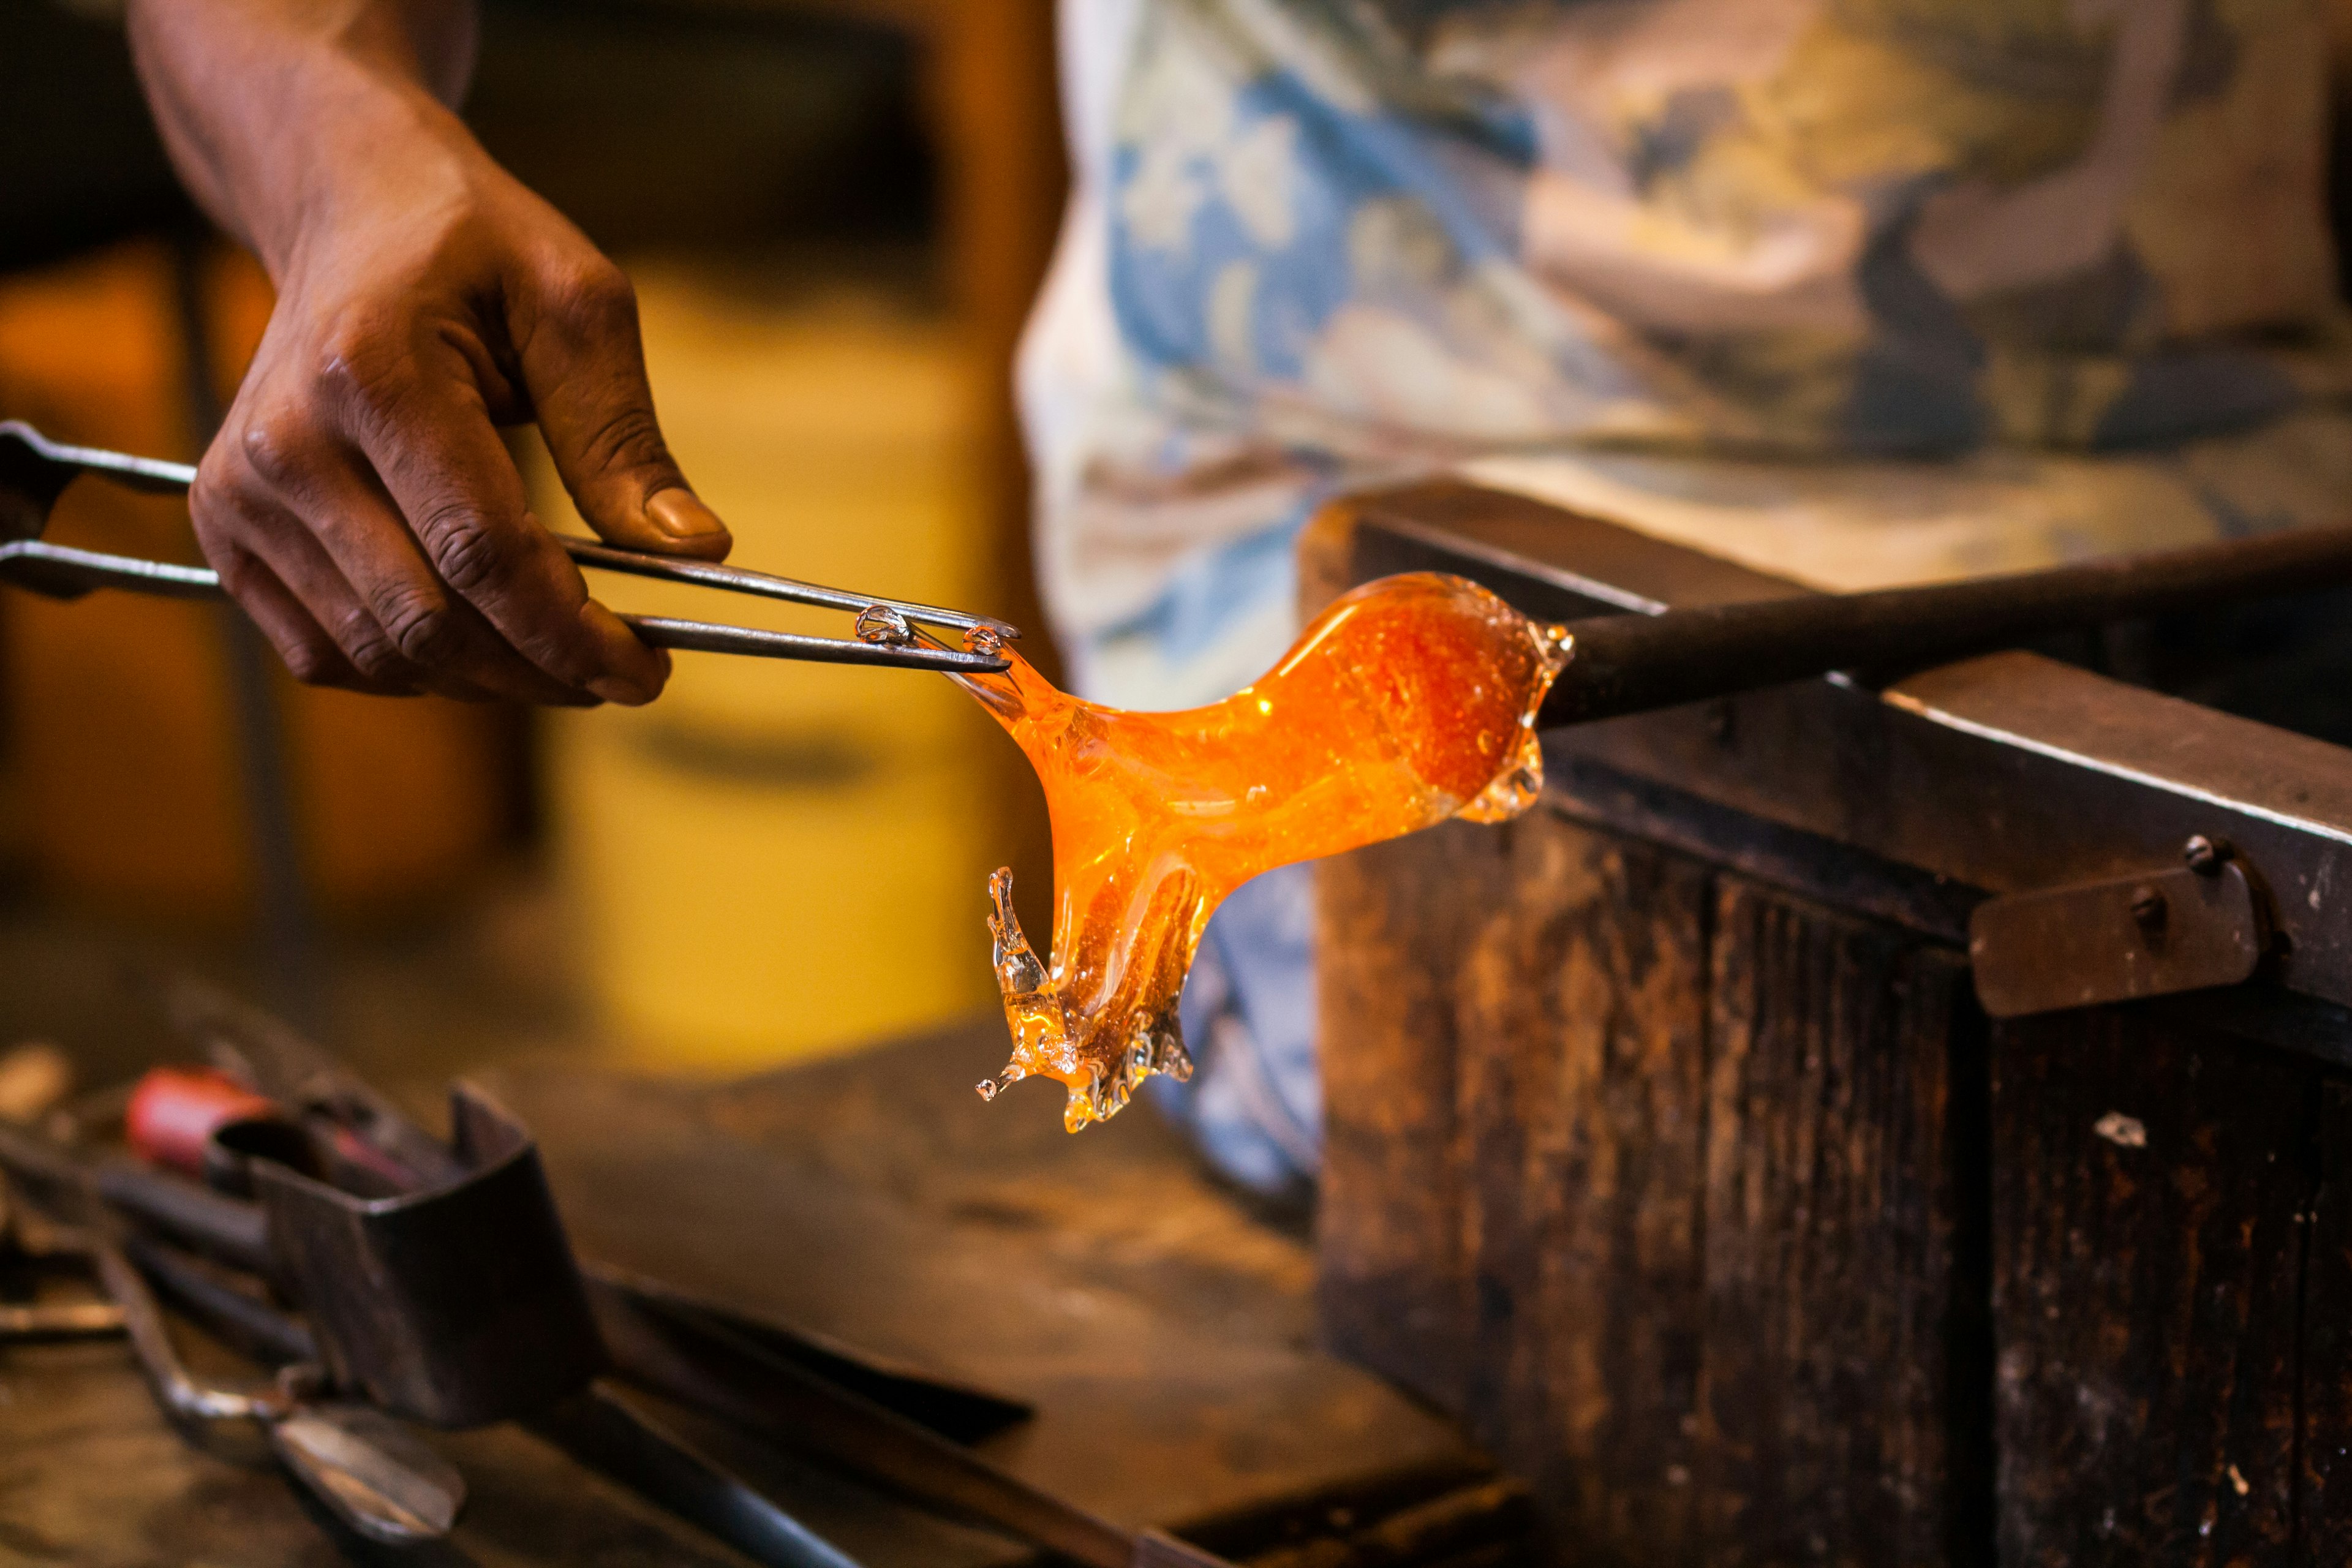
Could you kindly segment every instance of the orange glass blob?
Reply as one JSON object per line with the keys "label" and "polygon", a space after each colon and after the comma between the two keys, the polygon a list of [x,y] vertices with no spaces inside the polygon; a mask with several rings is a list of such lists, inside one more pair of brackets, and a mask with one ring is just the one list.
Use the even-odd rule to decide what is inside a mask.
{"label": "orange glass blob", "polygon": [[1077,700],[1054,687],[1007,648],[1008,672],[959,679],[1010,732],[1034,767],[1048,801],[1056,877],[1052,963],[1042,963],[1023,934],[1010,902],[1010,871],[991,878],[995,968],[1013,1038],[1012,1063],[981,1092],[1037,1075],[1068,1087],[1066,1124],[1072,1131],[1114,1114],[1153,1070],[1189,1077],[1176,1002],[1209,916],[1224,897],[1258,872],[1409,833],[1454,816],[1497,822],[1525,810],[1541,788],[1536,713],[1567,655],[1564,629],[1533,622],[1480,586],[1455,576],[1415,573],[1367,584],[1328,607],[1266,676],[1222,702],[1181,712],[1136,713]]}

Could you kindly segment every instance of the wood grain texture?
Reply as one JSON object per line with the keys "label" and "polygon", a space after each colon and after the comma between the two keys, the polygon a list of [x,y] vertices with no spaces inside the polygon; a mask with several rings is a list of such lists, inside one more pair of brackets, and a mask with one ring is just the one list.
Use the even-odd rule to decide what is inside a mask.
{"label": "wood grain texture", "polygon": [[[1358,855],[1328,869],[1321,968],[1330,1127],[1320,1266],[1326,1329],[1335,1343],[1442,1403],[1534,1488],[1559,1559],[1581,1563],[2338,1564],[2352,1561],[2352,1107],[2341,1016],[2282,1016],[2260,986],[2050,1016],[1992,1034],[1950,935],[1981,888],[2002,890],[2170,862],[2189,827],[2166,817],[2137,847],[2089,826],[2114,783],[2065,760],[1893,728],[1868,691],[1807,688],[1549,735],[1552,810],[1583,826],[1521,822],[1479,844],[1463,828]],[[1500,571],[1528,608],[1551,615],[1594,579],[1670,604],[1741,600],[1769,584],[1710,582],[1717,564],[1536,503],[1440,484],[1360,499],[1320,518],[1300,547],[1305,607],[1368,575],[1440,564],[1464,571],[1496,549],[1573,574]],[[2021,654],[1907,680],[1910,696],[1998,676],[2003,728],[2063,729],[2095,754],[2125,692]],[[2231,822],[2231,841],[2255,863],[2295,847]],[[2328,940],[2294,930],[2281,977]],[[2315,1054],[2295,1057],[2239,1037],[2242,1029]],[[2179,738],[2158,724],[2147,739],[2172,757]]]}
{"label": "wood grain texture", "polygon": [[2330,1568],[2352,1561],[2352,1079],[2332,1073],[2321,1084],[2316,1114],[2318,1186],[2306,1215],[2299,1374],[2302,1403],[2297,1550],[2293,1562],[2314,1568]]}
{"label": "wood grain texture", "polygon": [[1510,832],[1451,824],[1318,866],[1318,975],[1325,1100],[1325,1166],[1318,1220],[1318,1295],[1326,1335],[1339,1354],[1371,1366],[1450,1412],[1465,1405],[1471,1332],[1465,1289],[1454,1083],[1456,1036],[1452,984],[1469,911],[1507,889]]}
{"label": "wood grain texture", "polygon": [[1539,810],[1510,826],[1511,888],[1481,904],[1464,952],[1455,999],[1462,1217],[1472,1328],[1465,1408],[1480,1441],[1523,1462],[1562,1536],[1670,1553],[1693,1540],[1691,1453],[1701,1344],[1699,1295],[1707,876],[1696,863],[1633,842],[1614,840]]}
{"label": "wood grain texture", "polygon": [[1975,1068],[1977,1038],[1962,960],[1891,928],[1804,904],[1737,879],[1722,878],[1716,900],[1709,998],[1704,1379],[1698,1485],[1710,1563],[1935,1563],[1967,1553],[1983,1511],[1970,1390],[1952,1387],[1955,1371],[1982,1367],[1955,1339],[1981,1328],[1964,1303],[1983,1287],[1954,1173],[1974,1128],[1956,1125],[1955,1079]]}
{"label": "wood grain texture", "polygon": [[2096,1562],[2210,1564],[2286,1562],[2294,1533],[2301,1226],[2315,1184],[2321,1069],[2307,1060],[2168,1022],[2158,1008],[2058,1015],[1998,1028],[1993,1047],[1995,1286],[2000,1562],[2008,1568]]}
{"label": "wood grain texture", "polygon": [[1990,1484],[1975,1452],[1983,1424],[1954,1407],[1954,1370],[1973,1364],[1952,1342],[1983,1282],[1956,1198],[1955,1075],[1970,1071],[1976,1042],[1958,957],[1894,928],[1811,907],[1680,855],[1538,811],[1500,829],[1449,828],[1327,864],[1322,876],[1328,1160],[1320,1237],[1325,1325],[1335,1344],[1463,1415],[1476,1438],[1531,1483],[1557,1544],[1577,1563],[1938,1563],[1972,1537]]}

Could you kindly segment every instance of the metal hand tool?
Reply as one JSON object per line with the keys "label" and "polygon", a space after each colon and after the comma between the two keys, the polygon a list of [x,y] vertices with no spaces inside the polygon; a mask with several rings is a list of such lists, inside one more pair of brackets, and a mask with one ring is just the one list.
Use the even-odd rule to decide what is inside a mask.
{"label": "metal hand tool", "polygon": [[[1091,1568],[1213,1568],[1220,1560],[1160,1531],[1129,1531],[1016,1479],[950,1439],[984,1436],[1028,1414],[1025,1408],[982,1392],[873,1366],[677,1289],[589,1262],[580,1271],[603,1348],[619,1379],[708,1414],[814,1462],[887,1489],[919,1506],[995,1529]],[[217,1066],[247,1078],[250,1088],[280,1102],[299,1097],[310,1108],[360,1107],[371,1138],[385,1148],[443,1149],[332,1057],[271,1017],[183,977],[163,986],[164,1005],[183,1034],[204,1042]],[[755,1555],[779,1537],[775,1521],[707,1507],[714,1489],[737,1484],[700,1456],[646,1458],[678,1447],[677,1434],[601,1383],[531,1417],[530,1424],[589,1462],[625,1468],[622,1477],[694,1518],[734,1519]],[[651,1423],[653,1435],[625,1433]]]}
{"label": "metal hand tool", "polygon": [[[450,1257],[450,1234],[485,1217],[495,1228],[505,1203],[473,1199],[440,1212],[457,1225],[403,1226],[398,1199],[345,1209],[352,1237],[277,1242],[265,1204],[212,1192],[163,1171],[98,1164],[26,1131],[0,1126],[0,1165],[61,1196],[105,1200],[120,1217],[170,1216],[166,1229],[209,1256],[298,1290],[340,1258],[351,1268],[307,1323],[197,1258],[136,1233],[116,1239],[91,1226],[88,1251],[164,1409],[182,1421],[257,1420],[291,1472],[354,1528],[377,1540],[407,1543],[447,1531],[464,1498],[462,1480],[381,1408],[393,1400],[457,1426],[507,1415],[774,1568],[856,1568],[856,1564],[598,1376],[603,1356],[589,1329],[592,1365],[564,1382],[581,1345],[562,1313],[545,1305],[580,1289],[571,1269],[507,1254],[498,1229],[479,1238],[497,1258]],[[186,1374],[142,1272],[215,1332],[257,1359],[282,1368],[277,1386],[252,1392],[206,1387]],[[449,1321],[463,1263],[489,1310],[463,1324]],[[484,1364],[483,1351],[524,1363],[519,1373]],[[491,1176],[517,1169],[511,1152],[490,1163]],[[319,1397],[324,1388],[362,1399]]]}
{"label": "metal hand tool", "polygon": [[286,1468],[345,1523],[370,1539],[394,1545],[412,1545],[445,1536],[454,1524],[467,1494],[462,1476],[404,1426],[365,1404],[315,1397],[316,1370],[299,1366],[267,1388],[242,1392],[199,1384],[181,1363],[160,1307],[142,1276],[113,1239],[94,1234],[85,1242],[108,1294],[123,1313],[126,1331],[160,1403],[176,1418],[198,1422],[248,1420],[260,1423]]}
{"label": "metal hand tool", "polygon": [[[510,1417],[762,1562],[782,1568],[856,1568],[855,1563],[604,1375],[606,1351],[580,1309],[582,1280],[543,1194],[527,1133],[489,1102],[461,1089],[453,1095],[457,1148],[442,1153],[466,1173],[456,1184],[366,1200],[338,1192],[267,1152],[248,1163],[254,1201],[206,1188],[163,1170],[85,1155],[22,1130],[0,1126],[0,1165],[47,1189],[85,1194],[293,1297],[310,1315],[306,1324],[274,1308],[263,1289],[229,1282],[224,1271],[149,1237],[127,1236],[121,1251],[182,1306],[259,1360],[316,1368],[315,1381],[344,1396],[448,1426]],[[179,1007],[320,1094],[322,1102],[390,1107],[274,1022],[223,1007],[218,997],[190,990]],[[152,1335],[142,1353],[166,1408],[191,1418],[272,1417],[273,1408],[189,1385],[155,1360]],[[969,1425],[1018,1407],[950,1385],[924,1385],[922,1404],[946,1407]],[[430,1139],[407,1123],[371,1128],[386,1143]],[[270,1427],[280,1447],[319,1428],[284,1421]],[[279,1036],[264,1050],[236,1030],[259,1022]],[[877,1373],[883,1385],[918,1381]]]}
{"label": "metal hand tool", "polygon": [[[104,1302],[63,1304],[58,1310],[96,1308],[111,1319],[83,1331],[124,1332],[163,1409],[184,1423],[254,1422],[262,1427],[281,1464],[336,1517],[368,1539],[394,1545],[414,1545],[446,1535],[463,1504],[466,1488],[457,1472],[403,1425],[367,1405],[321,1397],[313,1341],[298,1321],[206,1277],[202,1269],[151,1244],[115,1236],[116,1221],[101,1210],[86,1226],[64,1224],[49,1214],[12,1215],[18,1239],[44,1259],[76,1259],[94,1276],[105,1297]],[[233,1342],[284,1366],[275,1382],[256,1388],[231,1388],[201,1383],[187,1370],[142,1268],[152,1265],[177,1281],[204,1318]],[[95,1184],[79,1183],[58,1189],[53,1197],[86,1208],[96,1196]],[[131,1250],[142,1252],[142,1265],[133,1266]]]}
{"label": "metal hand tool", "polygon": [[1223,1560],[1158,1531],[1130,1531],[1023,1481],[915,1422],[777,1356],[719,1312],[679,1294],[591,1267],[588,1291],[600,1330],[622,1378],[698,1409],[817,1464],[881,1486],[921,1508],[993,1529],[1088,1568],[1217,1568]]}
{"label": "metal hand tool", "polygon": [[[467,1425],[506,1415],[763,1562],[796,1568],[855,1568],[848,1559],[683,1436],[621,1384],[634,1384],[929,1509],[1001,1531],[1091,1568],[1214,1568],[1221,1560],[1158,1531],[1128,1531],[995,1468],[950,1438],[981,1436],[1028,1414],[1003,1397],[872,1363],[671,1287],[572,1260],[551,1213],[499,1196],[520,1168],[537,1177],[526,1131],[462,1086],[452,1097],[457,1148],[441,1145],[335,1060],[274,1020],[191,981],[166,984],[163,998],[176,1025],[270,1104],[272,1132],[306,1128],[316,1139],[310,1154],[271,1141],[230,1172],[236,1151],[200,1162],[206,1173],[247,1183],[257,1202],[197,1185],[160,1169],[85,1157],[27,1133],[0,1128],[0,1164],[47,1184],[76,1181],[142,1223],[276,1284],[310,1312],[309,1327],[280,1313],[261,1291],[147,1236],[125,1238],[125,1253],[176,1301],[261,1360],[319,1366],[324,1385],[440,1425]],[[369,1199],[338,1192],[315,1175],[337,1134],[404,1157],[391,1163],[407,1191]],[[262,1124],[217,1097],[221,1136]],[[565,1303],[583,1291],[593,1325],[583,1342]],[[457,1347],[489,1345],[492,1364]],[[473,1281],[476,1297],[447,1289]]]}
{"label": "metal hand tool", "polygon": [[359,1197],[273,1157],[247,1162],[257,1201],[244,1201],[120,1156],[94,1155],[0,1124],[0,1165],[31,1186],[75,1194],[278,1287],[308,1312],[328,1376],[398,1415],[450,1428],[520,1415],[583,1384],[604,1369],[604,1356],[564,1234],[528,1131],[487,1099],[460,1088],[452,1095],[457,1178],[387,1196]]}
{"label": "metal hand tool", "polygon": [[[375,1151],[386,1163],[370,1163],[370,1173],[391,1171],[394,1192],[448,1183],[462,1173],[450,1151],[338,1059],[279,1020],[190,975],[152,976],[145,983],[180,1036],[205,1051],[213,1065],[254,1092],[297,1114],[330,1157],[347,1152],[355,1138]],[[647,1296],[723,1321],[768,1353],[832,1384],[845,1387],[913,1422],[957,1441],[974,1441],[1028,1418],[1032,1408],[1005,1395],[855,1352],[778,1322],[759,1321],[675,1288],[589,1265],[583,1268],[591,1288]],[[215,1229],[233,1229],[237,1222],[215,1214]],[[231,1127],[215,1135],[233,1141],[244,1129]],[[283,1151],[267,1150],[268,1156],[283,1160]]]}
{"label": "metal hand tool", "polygon": [[[630,615],[620,616],[650,647],[814,662],[851,664],[971,674],[1003,671],[1009,663],[992,651],[966,651],[919,640],[907,628],[922,625],[982,635],[984,647],[1019,639],[1018,628],[990,616],[870,595],[719,563],[626,551],[589,540],[558,535],[558,543],[581,566],[845,611],[908,635],[876,640],[830,638],[694,620]],[[218,575],[209,568],[134,558],[48,543],[40,538],[58,497],[75,478],[85,474],[146,493],[184,494],[194,479],[194,467],[53,442],[22,421],[0,421],[0,579],[52,598],[73,599],[104,587],[156,596],[225,599]]]}
{"label": "metal hand tool", "polygon": [[[0,1302],[0,1342],[107,1335],[124,1331],[124,1319],[121,1308],[104,1299],[14,1300]],[[0,1266],[10,1266],[19,1272],[46,1271],[56,1263],[69,1258],[79,1260],[79,1254],[62,1245],[55,1233],[12,1194],[6,1178],[0,1174]]]}
{"label": "metal hand tool", "polygon": [[451,1150],[416,1126],[376,1089],[280,1021],[189,975],[173,975],[148,982],[175,1033],[203,1050],[215,1067],[325,1133],[356,1138],[383,1158],[380,1169],[402,1185],[437,1184],[456,1180],[464,1173]]}

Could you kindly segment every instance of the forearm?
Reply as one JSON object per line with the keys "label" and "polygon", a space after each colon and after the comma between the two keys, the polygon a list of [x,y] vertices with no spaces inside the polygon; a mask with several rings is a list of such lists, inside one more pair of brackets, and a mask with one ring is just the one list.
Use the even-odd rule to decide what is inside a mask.
{"label": "forearm", "polygon": [[220,225],[249,244],[278,276],[307,223],[352,194],[353,166],[384,155],[464,157],[473,149],[451,110],[471,72],[476,30],[472,0],[131,0],[128,21],[135,60],[168,151],[191,192]]}
{"label": "forearm", "polygon": [[131,0],[132,47],[168,147],[194,194],[258,253],[278,287],[269,324],[189,493],[198,542],[229,590],[303,679],[373,690],[549,702],[646,701],[663,687],[667,662],[589,594],[578,568],[541,525],[499,426],[534,422],[581,513],[608,542],[723,558],[728,531],[688,487],[656,423],[628,279],[574,227],[490,160],[451,110],[473,52],[470,0]]}

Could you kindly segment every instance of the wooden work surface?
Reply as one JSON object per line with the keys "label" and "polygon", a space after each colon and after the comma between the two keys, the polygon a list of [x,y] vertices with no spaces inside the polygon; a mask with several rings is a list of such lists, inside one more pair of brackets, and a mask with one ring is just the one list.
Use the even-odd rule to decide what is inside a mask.
{"label": "wooden work surface", "polygon": [[[1059,1089],[1026,1088],[983,1106],[970,1086],[1001,1063],[1002,1027],[992,1022],[811,1068],[719,1088],[630,1080],[560,1065],[500,1071],[485,1082],[538,1132],[579,1251],[783,1315],[802,1327],[1034,1401],[1039,1415],[982,1448],[1014,1471],[1122,1522],[1184,1525],[1406,1472],[1473,1464],[1453,1429],[1379,1381],[1315,1349],[1311,1247],[1301,1233],[1256,1216],[1207,1182],[1166,1126],[1144,1108],[1074,1139],[1060,1131]],[[271,1565],[368,1560],[309,1513],[263,1454],[231,1443],[193,1444],[165,1426],[118,1342],[0,1348],[0,1563]],[[446,1450],[467,1475],[472,1500],[449,1549],[398,1560],[438,1563],[699,1564],[740,1562],[732,1553],[511,1426],[447,1437]],[[872,1568],[959,1568],[1027,1560],[1001,1539],[923,1518],[846,1482],[733,1447],[724,1456]]]}
{"label": "wooden work surface", "polygon": [[[2024,651],[1909,672],[1882,689],[1841,676],[1546,731],[1544,801],[1499,827],[1455,823],[1324,863],[1318,877],[1318,980],[1323,1058],[1322,1290],[1329,1341],[1451,1411],[1532,1491],[1551,1561],[1581,1568],[2142,1564],[2236,1568],[2352,1562],[2352,952],[2340,899],[2352,829],[2352,751]],[[1324,514],[1301,547],[1309,608],[1356,583],[1404,570],[1464,570],[1543,617],[1737,604],[1798,591],[1720,560],[1592,518],[1456,483],[1378,492]],[[1994,1018],[1980,1005],[1970,968],[2002,939],[1970,923],[2006,897],[2053,898],[2086,922],[2103,890],[2221,856],[2266,885],[2272,957],[2246,984]],[[2325,713],[2292,689],[2342,690],[2298,668],[2283,618],[2258,663],[2178,679],[2221,696],[2266,681],[2285,694],[2252,711]],[[2101,966],[2029,944],[2006,955],[2104,995]],[[2240,635],[2195,619],[2149,638],[2227,653]],[[2158,951],[2153,937],[2113,944],[2108,963]]]}

